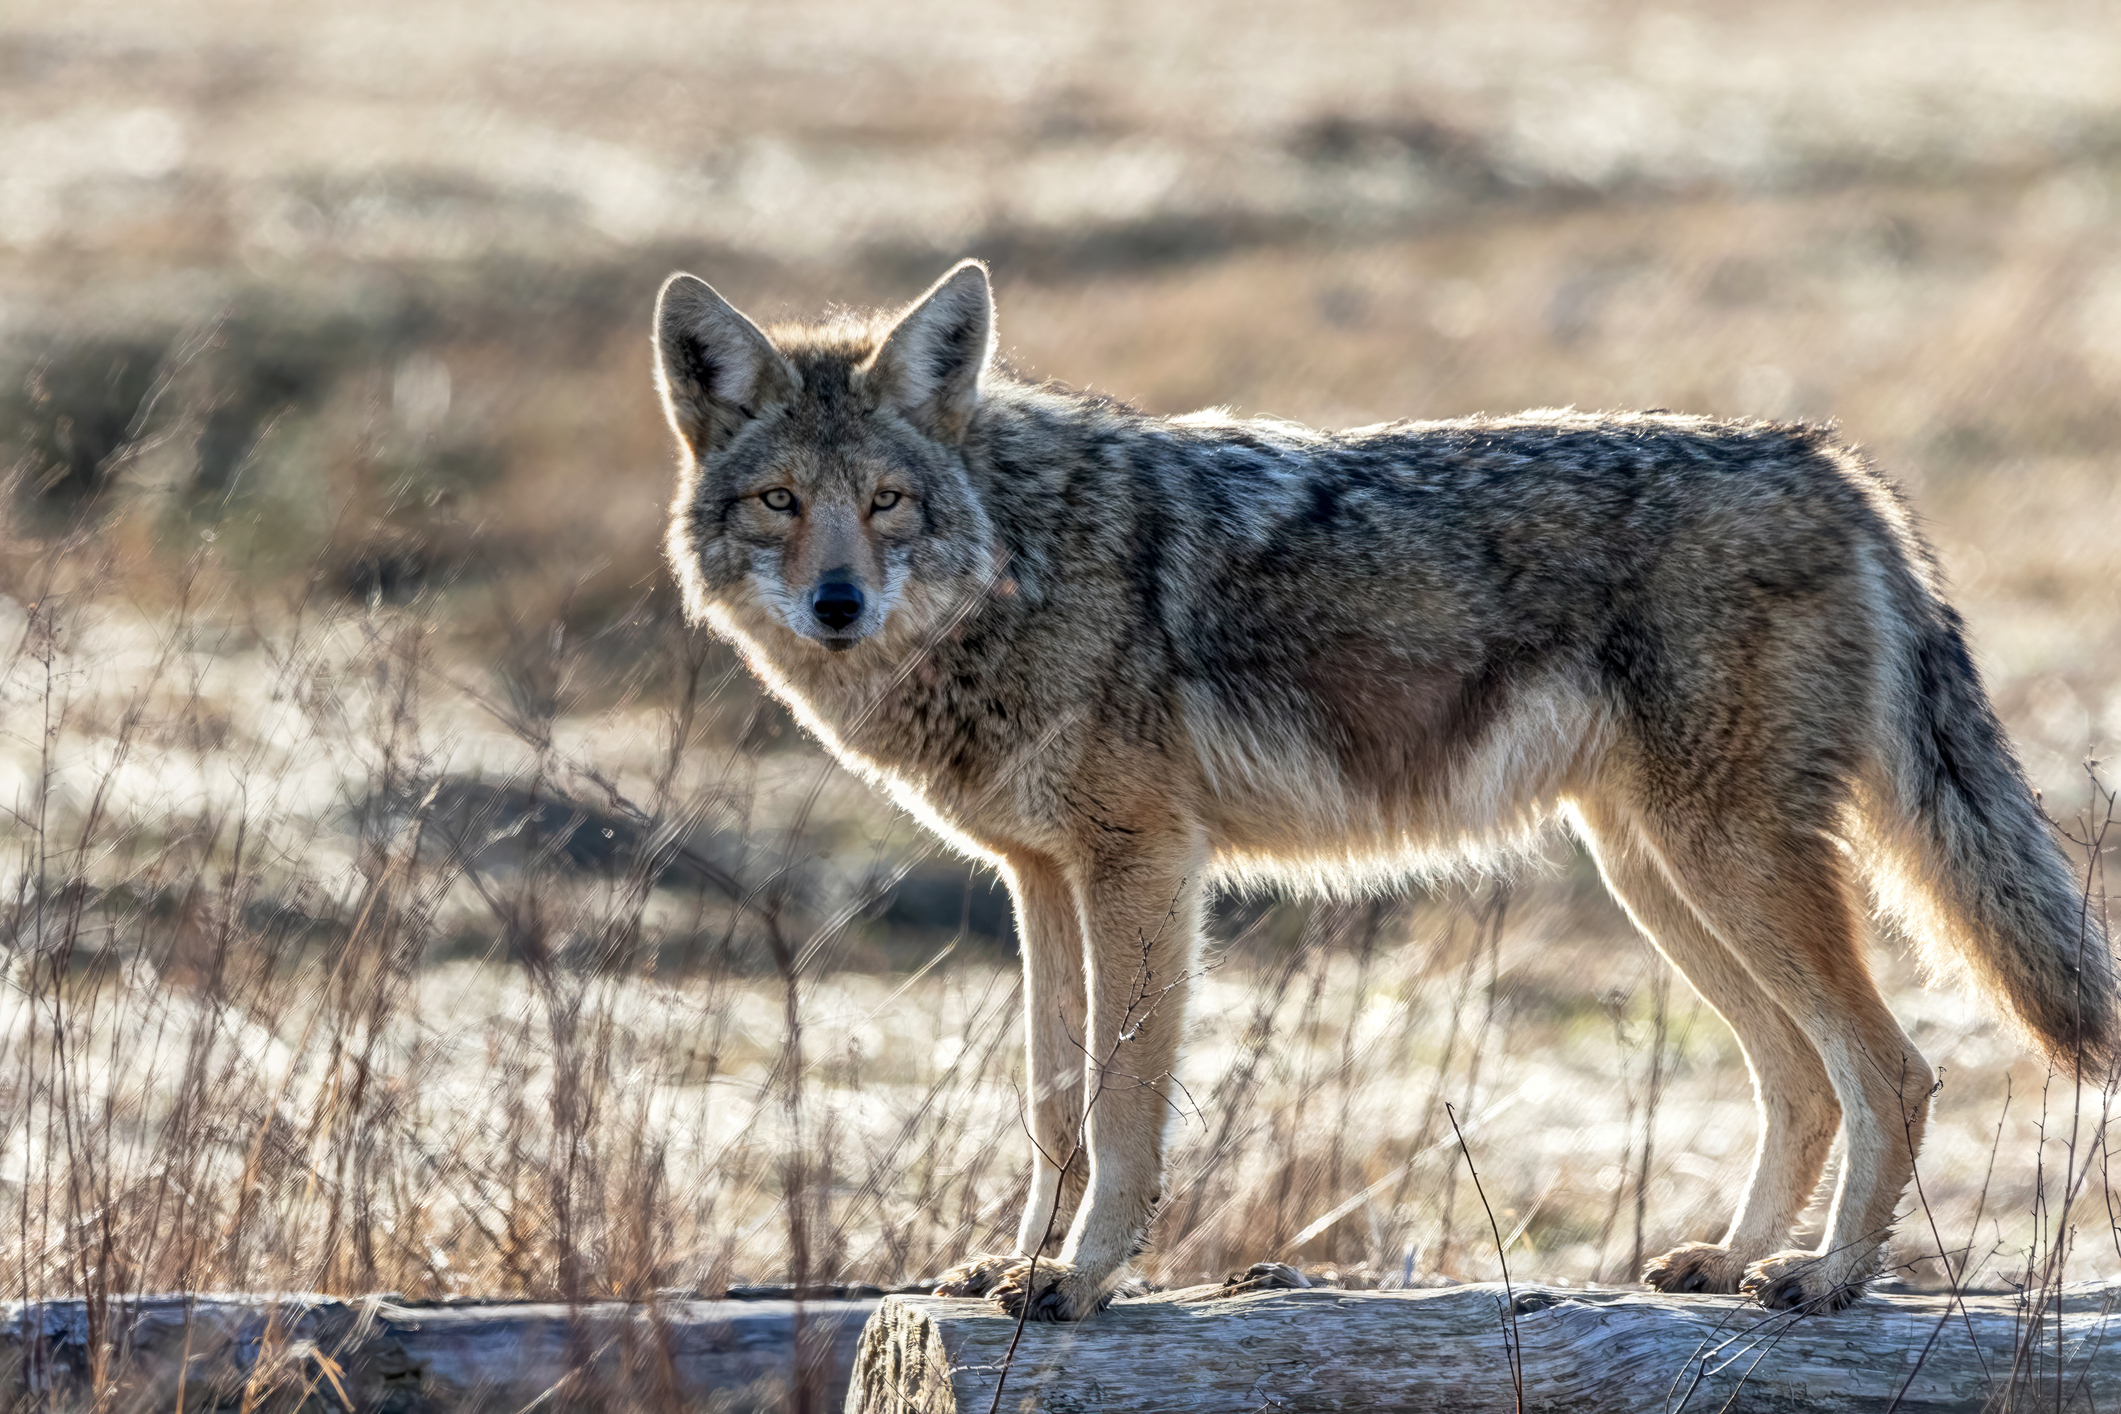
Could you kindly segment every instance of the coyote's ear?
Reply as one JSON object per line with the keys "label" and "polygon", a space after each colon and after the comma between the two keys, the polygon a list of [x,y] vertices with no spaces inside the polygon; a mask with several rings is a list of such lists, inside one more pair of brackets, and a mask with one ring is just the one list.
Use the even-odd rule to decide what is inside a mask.
{"label": "coyote's ear", "polygon": [[800,386],[799,374],[756,325],[697,277],[682,273],[671,276],[659,294],[655,319],[658,360],[655,381],[673,432],[697,455],[704,456],[726,442],[746,421],[793,397]]}
{"label": "coyote's ear", "polygon": [[995,323],[992,294],[985,266],[968,259],[952,269],[900,317],[861,372],[865,388],[879,405],[888,403],[932,435],[951,443],[962,439],[979,398],[981,381],[993,352]]}

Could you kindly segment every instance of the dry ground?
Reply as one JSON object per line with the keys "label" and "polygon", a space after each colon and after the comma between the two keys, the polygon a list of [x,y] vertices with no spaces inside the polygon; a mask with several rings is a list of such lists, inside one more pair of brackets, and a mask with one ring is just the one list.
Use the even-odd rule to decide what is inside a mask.
{"label": "dry ground", "polygon": [[[647,382],[646,307],[667,269],[691,267],[760,315],[906,297],[959,252],[993,257],[1011,360],[1167,412],[1215,402],[1333,425],[1549,403],[1834,418],[1910,488],[1953,579],[1993,692],[2056,814],[2088,801],[2083,759],[2121,736],[2121,163],[2121,34],[2097,6],[1316,6],[988,11],[930,1],[890,6],[509,7],[99,6],[0,17],[0,325],[8,333],[0,440],[18,473],[1,587],[0,824],[13,865],[0,1073],[0,1291],[26,1295],[181,1286],[506,1294],[716,1289],[735,1278],[900,1283],[1012,1228],[1021,1175],[1013,971],[992,895],[822,760],[716,649],[677,630],[655,542],[670,462]],[[1721,1022],[1663,976],[1579,860],[1558,845],[1545,872],[1361,906],[1228,907],[1201,988],[1169,1202],[1145,1271],[1173,1283],[1272,1256],[1398,1280],[1491,1276],[1496,1256],[1441,1111],[1456,1105],[1519,1273],[1624,1281],[1641,1252],[1712,1232],[1747,1164],[1751,1117],[1744,1068]],[[1895,1007],[1946,1079],[1900,1249],[1915,1279],[2014,1280],[2121,1270],[2097,1097],[2056,1085],[1956,991],[1922,989],[1887,949]]]}

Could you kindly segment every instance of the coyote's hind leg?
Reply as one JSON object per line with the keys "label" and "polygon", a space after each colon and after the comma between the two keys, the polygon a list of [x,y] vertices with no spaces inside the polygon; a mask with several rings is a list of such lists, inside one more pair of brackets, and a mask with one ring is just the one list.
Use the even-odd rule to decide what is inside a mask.
{"label": "coyote's hind leg", "polygon": [[1710,823],[1644,822],[1644,837],[1655,845],[1684,895],[1817,1051],[1841,1107],[1845,1157],[1821,1247],[1813,1251],[1784,1250],[1754,1261],[1746,1270],[1740,1289],[1774,1309],[1837,1310],[1855,1301],[1876,1270],[1925,1129],[1932,1072],[1889,1012],[1870,974],[1855,914],[1834,848],[1824,836],[1791,821],[1749,823],[1728,811]]}
{"label": "coyote's hind leg", "polygon": [[1615,810],[1586,804],[1578,807],[1590,845],[1608,887],[1661,952],[1734,1030],[1752,1075],[1760,1126],[1751,1172],[1726,1233],[1718,1243],[1687,1242],[1649,1261],[1641,1279],[1664,1292],[1731,1293],[1739,1291],[1748,1265],[1787,1246],[1792,1226],[1817,1185],[1839,1120],[1839,1107],[1818,1051],[1779,1003],[1775,1002],[1676,889],[1638,831]]}

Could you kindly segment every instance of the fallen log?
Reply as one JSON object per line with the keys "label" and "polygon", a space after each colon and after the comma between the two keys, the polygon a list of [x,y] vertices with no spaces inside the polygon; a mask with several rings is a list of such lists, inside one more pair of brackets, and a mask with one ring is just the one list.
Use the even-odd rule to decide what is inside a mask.
{"label": "fallen log", "polygon": [[539,1408],[712,1408],[734,1414],[792,1409],[837,1410],[844,1402],[856,1341],[875,1300],[663,1300],[652,1303],[414,1305],[377,1297],[346,1301],[316,1296],[168,1296],[114,1298],[98,1312],[80,1300],[6,1304],[0,1331],[16,1391],[49,1408],[87,1407],[102,1386],[110,1407],[126,1409],[345,1409],[410,1414]]}
{"label": "fallen log", "polygon": [[1288,1290],[1224,1296],[1212,1286],[1127,1300],[1076,1326],[1018,1325],[989,1302],[887,1296],[861,1336],[847,1408],[850,1414],[984,1414],[991,1408],[1190,1414],[1267,1410],[1480,1414],[1484,1411],[1818,1411],[1894,1410],[1924,1414],[2012,1407],[2036,1390],[2038,1408],[2111,1410],[2121,1404],[2121,1284],[2086,1283],[2045,1297],[1873,1295],[1835,1316],[1770,1312],[1735,1297],[1670,1297],[1647,1292],[1516,1287],[1513,1301],[1495,1284],[1403,1292]]}

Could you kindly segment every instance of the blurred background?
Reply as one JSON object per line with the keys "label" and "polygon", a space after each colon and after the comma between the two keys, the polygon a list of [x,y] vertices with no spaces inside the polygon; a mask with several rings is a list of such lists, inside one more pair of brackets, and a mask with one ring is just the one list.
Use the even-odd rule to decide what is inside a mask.
{"label": "blurred background", "polygon": [[[2106,3],[1487,4],[860,5],[91,4],[15,8],[0,24],[0,324],[9,447],[33,499],[68,510],[126,487],[159,542],[177,518],[215,521],[226,561],[261,578],[324,567],[338,595],[495,592],[590,626],[643,596],[668,613],[655,547],[671,460],[649,390],[644,317],[661,276],[687,267],[762,317],[902,300],[964,253],[993,262],[1008,356],[1022,367],[1173,413],[1211,402],[1329,424],[1563,404],[1836,419],[1914,494],[1976,625],[1978,642],[2051,787],[2070,786],[2086,744],[2115,730],[2115,495],[2107,465],[2121,388],[2121,22]],[[151,454],[118,455],[148,425],[167,434]]]}
{"label": "blurred background", "polygon": [[[162,1283],[574,1293],[761,1279],[904,1281],[1012,1227],[1019,1188],[1010,931],[1003,897],[833,770],[719,648],[682,630],[658,543],[673,461],[651,388],[647,317],[661,277],[688,268],[761,319],[906,300],[960,255],[991,262],[1011,362],[1164,413],[1215,403],[1332,426],[1553,404],[1834,420],[1908,490],[1955,586],[1985,673],[2051,811],[2081,834],[2105,807],[2083,766],[2121,727],[2121,10],[2103,0],[1727,3],[958,4],[956,0],[558,5],[89,0],[0,11],[0,464],[12,469],[0,606],[10,618],[0,775],[17,862],[15,1060],[0,1180],[53,1205],[52,1229],[4,1238],[9,1290]],[[1618,1281],[1637,1253],[1712,1232],[1751,1152],[1745,1068],[1718,1020],[1662,975],[1580,860],[1559,844],[1543,873],[1353,906],[1226,900],[1189,1075],[1197,1098],[1150,1273],[1171,1282],[1272,1255],[1403,1281],[1490,1273],[1437,1125],[1455,1095],[1527,1270]],[[2042,1106],[2073,1104],[1957,992],[1924,992],[1888,950],[1900,1010],[1947,1077],[1927,1162],[1956,1234],[1920,1251],[1995,1275],[2056,1254]],[[92,1074],[36,1049],[50,1010],[110,1047]],[[94,1103],[110,1118],[94,1155],[53,1147],[50,1107]],[[189,1123],[196,1213],[152,1205]],[[86,1164],[107,1202],[66,1196]],[[95,1250],[62,1216],[94,1212]]]}

